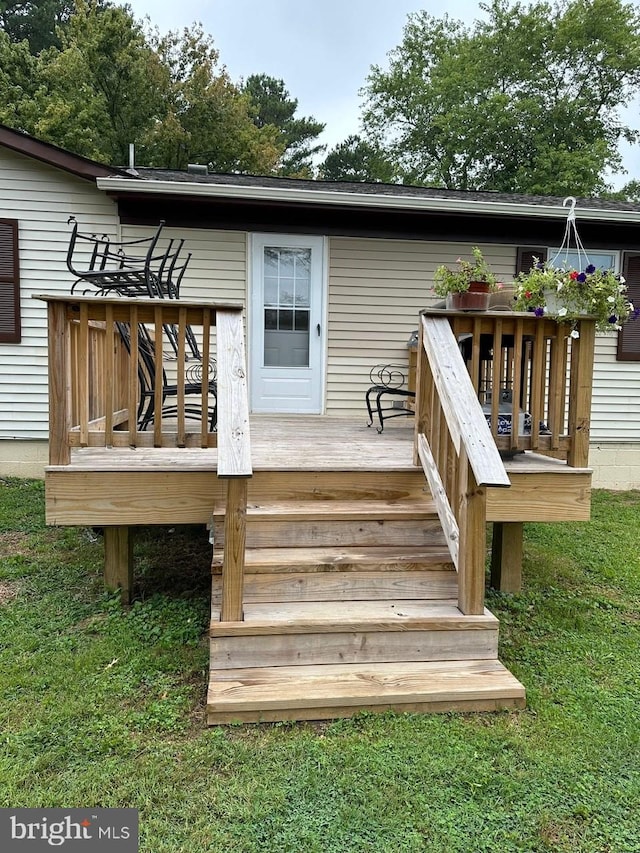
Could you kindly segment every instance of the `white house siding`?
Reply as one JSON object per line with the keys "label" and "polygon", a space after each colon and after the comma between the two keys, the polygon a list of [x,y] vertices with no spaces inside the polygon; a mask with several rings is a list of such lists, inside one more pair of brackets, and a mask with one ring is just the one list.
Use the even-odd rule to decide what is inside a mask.
{"label": "white house siding", "polygon": [[590,463],[594,473],[594,485],[615,490],[640,488],[640,362],[616,361],[617,334],[599,335],[596,341],[591,429]]}
{"label": "white house siding", "polygon": [[[181,297],[187,299],[203,299],[215,301],[245,301],[246,295],[247,267],[247,236],[244,232],[226,231],[186,228],[164,228],[162,234],[164,238],[184,239],[183,255],[189,252],[192,256],[181,284]],[[133,239],[149,236],[153,229],[123,225],[122,230],[123,239]]]}
{"label": "white house siding", "polygon": [[[0,344],[0,441],[17,438],[46,440],[48,430],[46,305],[31,298],[32,294],[68,292],[73,280],[66,268],[65,260],[70,233],[67,218],[72,214],[93,230],[115,234],[117,221],[116,205],[91,183],[17,153],[0,148],[0,217],[19,221],[19,248],[21,291],[22,341],[18,344]],[[0,447],[0,460],[18,452],[17,445],[12,445],[10,454],[6,446]]]}
{"label": "white house siding", "polygon": [[[419,311],[433,301],[431,290],[435,268],[443,263],[454,264],[458,256],[470,257],[470,244],[464,244],[378,239],[332,238],[330,242],[329,275],[328,364],[327,414],[339,416],[364,416],[364,394],[369,384],[369,370],[377,363],[406,362],[407,354],[406,345],[412,331],[417,328]],[[498,276],[508,281],[514,277],[516,249],[511,246],[481,246],[484,255]]]}

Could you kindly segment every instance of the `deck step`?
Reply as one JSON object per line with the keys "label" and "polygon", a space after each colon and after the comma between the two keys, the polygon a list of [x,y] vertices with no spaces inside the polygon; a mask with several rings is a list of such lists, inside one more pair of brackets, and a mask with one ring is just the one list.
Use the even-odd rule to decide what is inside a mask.
{"label": "deck step", "polygon": [[[434,501],[427,495],[423,495],[393,500],[364,498],[347,500],[296,500],[255,503],[249,503],[247,507],[247,521],[270,520],[293,520],[297,521],[314,520],[355,520],[373,517],[381,520],[398,518],[417,519],[428,517],[437,518]],[[224,518],[224,507],[216,507],[213,514],[214,520]]]}
{"label": "deck step", "polygon": [[[392,599],[398,601],[416,599],[455,599],[458,591],[456,574],[452,568],[448,570],[413,571],[307,572],[247,573],[244,577],[243,600],[245,604],[263,603],[321,601],[346,601]],[[212,586],[212,605],[216,608],[220,606],[222,598],[222,584],[221,575],[214,575]]]}
{"label": "deck step", "polygon": [[335,601],[316,601],[244,604],[244,621],[219,621],[219,609],[212,606],[211,636],[231,636],[275,634],[296,634],[309,632],[326,633],[362,630],[379,631],[434,630],[441,631],[463,628],[498,630],[498,619],[486,609],[482,615],[464,615],[458,608],[455,600],[411,600],[407,601],[383,600]]}
{"label": "deck step", "polygon": [[244,722],[327,719],[351,716],[361,711],[378,712],[389,710],[413,713],[460,711],[485,711],[525,707],[525,691],[519,681],[497,660],[453,661],[347,664],[308,666],[255,667],[243,669],[211,670],[206,713],[210,724]]}
{"label": "deck step", "polygon": [[[440,524],[432,499],[426,495],[394,501],[363,499],[340,500],[281,501],[249,504],[247,508],[246,544],[248,548],[293,547],[332,547],[388,545],[429,545],[440,532]],[[216,549],[224,547],[224,506],[213,513],[214,539]]]}
{"label": "deck step", "polygon": [[211,635],[211,669],[263,666],[309,665],[339,663],[369,663],[497,658],[498,621],[488,610],[477,616],[464,616],[453,601],[410,601],[378,600],[369,601],[293,602],[245,605],[244,620],[237,622],[219,622],[217,609],[212,608]]}
{"label": "deck step", "polygon": [[[432,534],[430,544],[417,546],[413,545],[375,545],[359,547],[346,547],[342,544],[337,546],[257,548],[247,548],[245,555],[245,568],[247,573],[276,572],[357,572],[375,569],[386,572],[399,572],[428,570],[441,571],[451,566],[451,560],[443,532],[439,531]],[[216,547],[212,563],[212,571],[217,574],[222,570],[223,553]]]}

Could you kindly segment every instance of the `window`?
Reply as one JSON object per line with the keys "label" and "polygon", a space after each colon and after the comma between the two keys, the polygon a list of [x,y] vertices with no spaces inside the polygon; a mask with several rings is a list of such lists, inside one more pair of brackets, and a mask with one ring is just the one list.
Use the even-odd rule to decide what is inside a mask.
{"label": "window", "polygon": [[575,250],[567,250],[556,248],[548,250],[548,257],[553,260],[555,267],[561,268],[574,269],[582,271],[586,263],[590,263],[599,269],[610,270],[618,270],[619,256],[617,252],[591,250],[579,253]]}
{"label": "window", "polygon": [[521,272],[527,273],[532,269],[534,262],[539,261],[544,262],[547,258],[547,248],[542,248],[521,247],[517,249],[516,266],[516,276]]}
{"label": "window", "polygon": [[20,292],[18,250],[18,222],[13,220],[6,220],[0,219],[0,343],[19,343],[21,339],[20,310]]}

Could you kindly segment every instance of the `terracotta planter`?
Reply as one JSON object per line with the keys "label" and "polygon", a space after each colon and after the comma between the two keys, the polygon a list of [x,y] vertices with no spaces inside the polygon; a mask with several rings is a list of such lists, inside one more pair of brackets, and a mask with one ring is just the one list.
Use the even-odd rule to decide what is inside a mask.
{"label": "terracotta planter", "polygon": [[468,291],[459,293],[451,293],[446,296],[446,307],[449,309],[465,311],[485,311],[489,308],[490,292],[487,283],[476,283],[486,288],[486,290],[479,292],[472,290],[471,287],[474,283],[472,282]]}

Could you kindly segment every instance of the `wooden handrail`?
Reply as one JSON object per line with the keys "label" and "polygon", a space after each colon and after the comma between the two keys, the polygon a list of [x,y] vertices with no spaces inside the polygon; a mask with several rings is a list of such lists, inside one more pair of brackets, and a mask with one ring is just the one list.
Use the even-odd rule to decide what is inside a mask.
{"label": "wooden handrail", "polygon": [[415,463],[423,466],[459,577],[458,607],[465,614],[474,615],[483,614],[486,538],[486,487],[509,487],[510,482],[485,418],[456,339],[447,318],[422,315],[420,321],[416,389]]}
{"label": "wooden handrail", "polygon": [[228,478],[225,517],[225,532],[222,574],[222,590],[221,621],[239,621],[243,619],[243,596],[246,534],[246,513],[248,489],[248,479],[252,474],[245,350],[242,317],[238,311],[219,310],[217,320],[218,354],[218,478]]}
{"label": "wooden handrail", "polygon": [[435,386],[440,399],[453,442],[458,453],[463,445],[478,485],[509,486],[510,482],[474,389],[456,340],[447,319],[422,316],[423,346],[432,368]]}

